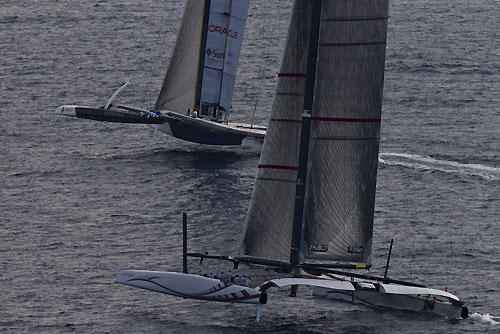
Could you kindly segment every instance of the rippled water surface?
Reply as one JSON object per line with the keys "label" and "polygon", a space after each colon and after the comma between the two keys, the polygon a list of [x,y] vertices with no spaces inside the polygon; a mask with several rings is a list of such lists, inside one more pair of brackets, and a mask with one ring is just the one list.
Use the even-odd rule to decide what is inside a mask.
{"label": "rippled water surface", "polygon": [[[417,281],[440,289],[447,287],[466,301],[473,316],[461,322],[420,314],[376,310],[315,299],[305,290],[294,300],[282,291],[272,295],[259,324],[254,323],[254,306],[216,304],[181,299],[113,284],[114,274],[121,269],[181,270],[181,212],[189,213],[190,250],[232,255],[237,251],[260,152],[260,144],[249,142],[240,148],[205,147],[183,142],[161,134],[154,140],[152,127],[103,123],[56,116],[53,111],[61,104],[102,105],[123,81],[132,81],[119,102],[148,108],[156,99],[175,39],[184,1],[122,0],[37,0],[25,1],[3,0],[0,15],[0,265],[0,332],[5,333],[218,333],[251,332],[355,333],[500,332],[500,241],[499,205],[500,201],[500,41],[497,28],[500,8],[497,0],[455,1],[402,0],[391,2],[387,52],[384,108],[374,236],[374,273],[381,274],[390,238],[395,238],[390,277]],[[250,121],[254,112],[257,124],[267,123],[292,1],[252,0],[233,103],[235,120]]]}

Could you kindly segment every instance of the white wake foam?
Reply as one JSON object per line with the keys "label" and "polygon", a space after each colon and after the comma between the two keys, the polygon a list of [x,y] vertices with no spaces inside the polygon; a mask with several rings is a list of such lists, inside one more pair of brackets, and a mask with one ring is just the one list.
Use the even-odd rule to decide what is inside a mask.
{"label": "white wake foam", "polygon": [[471,320],[477,323],[488,325],[498,325],[500,324],[499,319],[500,321],[499,317],[495,317],[490,315],[491,314],[484,314],[474,313],[468,318]]}
{"label": "white wake foam", "polygon": [[477,176],[489,180],[500,180],[500,168],[488,166],[480,164],[466,164],[448,160],[441,160],[433,158],[429,156],[412,154],[396,153],[380,153],[379,160],[382,164],[401,166],[409,168],[413,168],[419,170],[434,170],[446,173],[473,176]]}

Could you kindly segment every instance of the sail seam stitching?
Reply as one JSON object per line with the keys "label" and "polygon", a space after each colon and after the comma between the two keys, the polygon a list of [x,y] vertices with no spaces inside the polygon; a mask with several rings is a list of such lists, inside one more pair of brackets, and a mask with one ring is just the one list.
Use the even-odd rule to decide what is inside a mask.
{"label": "sail seam stitching", "polygon": [[302,93],[291,93],[283,92],[281,93],[277,93],[278,96],[304,96],[304,94]]}
{"label": "sail seam stitching", "polygon": [[259,169],[272,169],[289,170],[298,170],[298,167],[294,166],[278,165],[260,164],[258,166]]}
{"label": "sail seam stitching", "polygon": [[312,117],[312,120],[315,121],[337,122],[343,122],[362,123],[381,123],[381,119],[365,119],[345,118],[337,118],[323,117],[319,117],[315,116],[317,117]]}
{"label": "sail seam stitching", "polygon": [[310,139],[315,140],[379,140],[379,137],[313,137]]}
{"label": "sail seam stitching", "polygon": [[283,182],[288,183],[294,183],[297,181],[293,180],[288,180],[284,179],[272,178],[259,177],[257,178],[258,180],[267,181]]}
{"label": "sail seam stitching", "polygon": [[346,21],[368,21],[381,20],[385,20],[389,19],[389,16],[363,16],[359,17],[344,17],[332,18],[322,19],[322,21],[327,22],[337,21],[341,22]]}
{"label": "sail seam stitching", "polygon": [[272,119],[273,122],[277,122],[290,123],[299,123],[303,122],[301,120],[287,119]]}
{"label": "sail seam stitching", "polygon": [[374,42],[366,42],[346,43],[320,43],[319,46],[321,47],[325,47],[332,46],[330,47],[339,46],[355,46],[374,45],[384,45],[387,43],[384,41],[376,41]]}

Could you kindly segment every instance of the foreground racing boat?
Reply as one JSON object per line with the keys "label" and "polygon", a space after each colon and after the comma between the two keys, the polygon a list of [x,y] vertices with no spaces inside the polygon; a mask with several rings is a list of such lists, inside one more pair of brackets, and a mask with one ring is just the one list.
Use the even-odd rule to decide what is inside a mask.
{"label": "foreground racing boat", "polygon": [[[272,111],[264,142],[239,254],[233,257],[187,252],[186,217],[184,221],[184,271],[180,273],[125,270],[118,273],[115,281],[122,284],[185,298],[224,302],[258,304],[258,320],[262,307],[271,296],[270,289],[290,287],[290,295],[295,296],[300,285],[313,287],[316,296],[381,307],[434,313],[457,319],[468,318],[468,311],[461,300],[451,293],[388,277],[389,256],[383,278],[360,272],[371,269],[373,227],[380,132],[388,13],[388,0],[361,1],[343,0],[295,0]],[[233,265],[226,270],[211,270],[188,274],[187,256],[201,259],[216,259]]]}

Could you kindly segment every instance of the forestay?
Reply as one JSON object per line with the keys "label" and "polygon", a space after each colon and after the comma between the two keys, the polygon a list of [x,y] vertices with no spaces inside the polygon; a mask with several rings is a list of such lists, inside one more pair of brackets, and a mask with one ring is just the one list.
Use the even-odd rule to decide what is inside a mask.
{"label": "forestay", "polygon": [[[302,258],[313,260],[370,263],[382,99],[388,7],[388,0],[323,0],[310,144],[306,204],[303,239],[301,246]],[[297,173],[298,149],[306,72],[307,49],[311,15],[311,1],[295,1],[271,117],[261,156],[257,178],[249,209],[241,255],[285,261],[289,261]]]}

